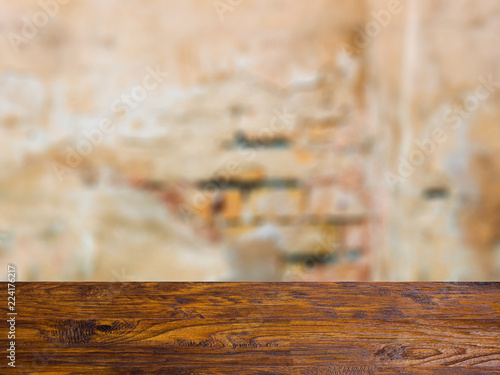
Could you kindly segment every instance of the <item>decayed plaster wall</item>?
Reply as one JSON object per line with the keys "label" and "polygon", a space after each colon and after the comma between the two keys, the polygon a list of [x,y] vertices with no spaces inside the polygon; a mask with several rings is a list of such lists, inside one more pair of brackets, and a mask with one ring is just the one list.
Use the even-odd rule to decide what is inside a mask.
{"label": "decayed plaster wall", "polygon": [[393,20],[374,42],[368,59],[371,63],[372,90],[376,92],[378,100],[376,117],[380,134],[378,149],[381,165],[379,172],[383,173],[390,188],[386,190],[387,201],[384,214],[386,222],[383,250],[380,254],[380,277],[395,280],[495,280],[499,278],[500,266],[498,259],[498,194],[499,129],[496,124],[499,113],[498,79],[499,75],[497,50],[499,25],[496,15],[500,10],[497,2],[443,1],[407,1],[401,15]]}
{"label": "decayed plaster wall", "polygon": [[[482,88],[476,105],[472,98],[485,81],[500,79],[497,48],[499,6],[495,0],[435,1],[281,1],[247,0],[234,5],[226,1],[90,1],[70,2],[47,8],[34,1],[2,1],[0,55],[0,166],[1,261],[18,263],[22,279],[113,279],[204,280],[228,277],[232,269],[220,246],[199,233],[205,230],[179,219],[172,207],[165,209],[157,195],[137,188],[142,180],[162,181],[167,185],[190,186],[190,182],[209,177],[229,159],[222,146],[238,129],[256,131],[268,125],[277,111],[287,108],[293,118],[289,131],[294,143],[293,155],[266,150],[255,160],[270,167],[269,174],[298,173],[306,183],[311,177],[338,171],[341,181],[360,180],[362,188],[370,223],[369,242],[363,261],[307,274],[301,279],[443,280],[498,279],[500,270],[498,227],[500,148],[497,87],[493,83]],[[356,115],[342,122],[350,125],[330,134],[332,147],[312,147],[305,141],[310,127],[347,109]],[[89,153],[67,170],[69,150],[74,152],[88,131],[95,132],[106,119],[116,124]],[[147,80],[153,89],[147,90],[145,99],[128,103],[123,97]],[[48,14],[47,23],[23,33],[26,22],[41,12]],[[352,141],[362,146],[352,154],[334,151]],[[427,150],[419,160],[417,140]],[[475,109],[460,112],[465,104]]]}

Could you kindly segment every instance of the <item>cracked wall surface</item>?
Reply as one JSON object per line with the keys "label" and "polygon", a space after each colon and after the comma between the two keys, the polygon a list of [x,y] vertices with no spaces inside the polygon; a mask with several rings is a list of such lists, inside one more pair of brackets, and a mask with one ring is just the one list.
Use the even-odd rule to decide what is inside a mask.
{"label": "cracked wall surface", "polygon": [[381,1],[377,0],[337,1],[172,1],[4,1],[0,18],[0,144],[0,260],[18,265],[21,280],[321,280],[495,280],[500,276],[499,195],[498,79],[498,4],[494,1]]}

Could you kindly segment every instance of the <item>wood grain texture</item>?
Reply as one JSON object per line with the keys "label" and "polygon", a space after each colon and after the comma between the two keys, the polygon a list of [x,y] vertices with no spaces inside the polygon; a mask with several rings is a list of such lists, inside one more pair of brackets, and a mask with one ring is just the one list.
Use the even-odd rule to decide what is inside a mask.
{"label": "wood grain texture", "polygon": [[[320,375],[340,374],[471,375],[500,374],[500,283],[17,283],[16,369],[7,368],[5,359],[0,373],[69,375],[76,374],[287,374]],[[8,349],[6,323],[0,340],[3,349]],[[1,291],[7,301],[5,282]],[[7,303],[1,308],[7,317]]]}

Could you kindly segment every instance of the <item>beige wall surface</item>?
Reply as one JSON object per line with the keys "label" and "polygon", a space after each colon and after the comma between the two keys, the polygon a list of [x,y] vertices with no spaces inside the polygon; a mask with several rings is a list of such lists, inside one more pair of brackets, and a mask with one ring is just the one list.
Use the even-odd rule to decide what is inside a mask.
{"label": "beige wall surface", "polygon": [[0,2],[0,262],[16,264],[20,280],[319,280],[500,280],[500,96],[500,2],[493,0],[335,0],[147,0],[29,0]]}

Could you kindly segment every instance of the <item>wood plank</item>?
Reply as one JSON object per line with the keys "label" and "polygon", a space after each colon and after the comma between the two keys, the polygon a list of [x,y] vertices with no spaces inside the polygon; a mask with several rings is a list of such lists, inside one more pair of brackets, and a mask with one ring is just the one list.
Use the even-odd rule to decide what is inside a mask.
{"label": "wood plank", "polygon": [[[17,324],[16,329],[16,369],[7,368],[4,360],[5,373],[49,374],[227,374],[236,372],[240,374],[390,374],[421,375],[440,374],[477,375],[500,374],[500,283],[16,283]],[[7,332],[0,337],[1,348],[8,348]],[[3,283],[1,292],[6,301],[7,284]]]}
{"label": "wood plank", "polygon": [[[93,318],[97,319],[141,317],[147,311],[147,318],[156,318],[177,320],[186,318],[213,319],[229,318],[236,320],[256,319],[285,320],[306,318],[315,319],[387,319],[424,317],[428,319],[456,318],[463,319],[500,319],[500,283],[484,283],[17,283],[19,302],[23,308],[23,317],[32,319],[43,318]],[[5,312],[7,307],[3,305],[1,309]]]}
{"label": "wood plank", "polygon": [[289,375],[437,375],[500,375],[500,370],[494,369],[479,369],[455,367],[451,368],[447,367],[406,368],[396,367],[366,367],[358,366],[352,367],[340,366],[318,367],[293,366],[279,367],[269,366],[235,367],[202,367],[182,366],[184,367],[152,364],[147,365],[147,369],[134,369],[118,366],[114,368],[94,368],[90,370],[86,364],[72,364],[65,367],[61,366],[56,369],[51,367],[38,366],[35,371],[30,367],[19,368],[17,373],[30,374],[59,375],[173,375]]}

